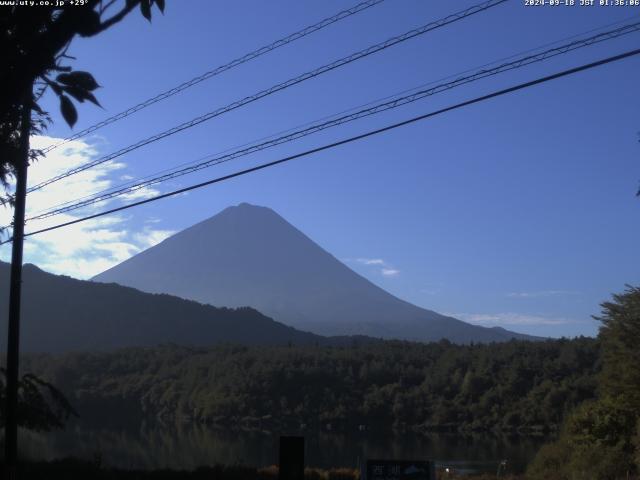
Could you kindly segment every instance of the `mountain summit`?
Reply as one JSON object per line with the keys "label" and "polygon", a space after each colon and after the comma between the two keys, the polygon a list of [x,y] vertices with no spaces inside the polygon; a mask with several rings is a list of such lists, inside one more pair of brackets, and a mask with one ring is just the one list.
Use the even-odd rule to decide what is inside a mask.
{"label": "mountain summit", "polygon": [[324,335],[344,335],[361,334],[375,337],[425,341],[448,339],[457,343],[502,341],[514,338],[533,338],[504,330],[480,327],[415,306],[388,293],[353,271],[319,246],[271,209],[243,203],[226,209],[214,216],[176,234],[157,245],[94,277],[94,281],[116,283],[152,293],[165,293],[216,306],[235,307],[250,306],[287,325]]}

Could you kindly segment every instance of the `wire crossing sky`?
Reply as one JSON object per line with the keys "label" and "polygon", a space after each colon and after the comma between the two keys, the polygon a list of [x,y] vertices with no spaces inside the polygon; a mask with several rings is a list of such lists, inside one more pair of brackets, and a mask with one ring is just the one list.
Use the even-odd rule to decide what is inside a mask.
{"label": "wire crossing sky", "polygon": [[[640,101],[637,91],[640,75],[636,59],[629,59],[462,108],[332,148],[328,146],[522,84],[639,47],[637,33],[627,34],[625,28],[640,22],[636,8],[530,7],[513,0],[479,15],[401,43],[275,95],[267,95],[186,132],[68,176],[28,194],[27,218],[85,201],[100,200],[28,224],[29,232],[83,220],[29,237],[25,245],[25,260],[53,273],[88,279],[178,232],[242,202],[270,207],[349,268],[403,300],[468,322],[542,336],[595,335],[600,304],[627,284],[640,285],[638,198],[640,145],[638,141]],[[74,69],[90,71],[100,83],[101,108],[79,104],[78,133],[192,78],[265,45],[351,7],[340,0],[316,2],[242,0],[224,5],[202,0],[190,0],[189,7],[171,8],[150,23],[137,14],[98,38],[76,40],[70,47]],[[146,107],[124,121],[117,121],[51,151],[29,168],[29,188],[196,118],[217,106],[229,105],[350,54],[477,5],[479,0],[382,2],[322,29]],[[33,148],[47,148],[73,135],[58,113],[59,100],[46,92],[40,104],[54,119],[46,136],[32,137]],[[324,147],[305,162],[288,161],[285,168],[260,167]],[[137,206],[86,220],[82,218],[145,201]],[[11,222],[8,208],[0,211],[0,226]],[[0,259],[8,260],[8,245],[1,246]],[[596,41],[583,49],[579,45],[592,36]],[[170,201],[151,200],[177,192]],[[216,188],[195,188],[216,180]],[[240,174],[259,167],[260,174]],[[543,62],[535,56],[549,51]]]}
{"label": "wire crossing sky", "polygon": [[[259,145],[266,145],[278,139],[289,138],[282,134],[298,134],[304,126],[314,128],[320,123],[324,125],[343,117],[347,114],[353,115],[372,105],[376,108],[384,101],[391,99],[396,102],[398,96],[412,92],[406,97],[412,97],[416,92],[435,85],[441,85],[448,80],[455,79],[455,82],[450,82],[444,85],[453,85],[463,79],[480,77],[481,72],[492,72],[497,68],[517,68],[521,65],[514,65],[531,59],[531,62],[539,61],[554,55],[597,43],[637,31],[637,22],[596,34],[586,39],[576,40],[580,37],[640,18],[636,15],[631,17],[620,20],[542,45],[538,47],[529,49],[511,55],[434,81],[368,102],[313,121],[302,124],[225,150],[214,155],[219,155],[231,152],[236,152],[244,147],[255,148]],[[206,169],[213,155],[206,155],[196,160],[181,163],[171,168],[166,168],[149,175],[124,182],[101,191],[97,194],[87,195],[74,199],[68,200],[38,211],[31,219],[47,218],[40,214],[47,214],[72,204],[79,204],[81,200],[88,200],[87,205],[91,204],[93,200],[99,198],[108,199],[112,193],[119,197],[119,193],[131,192],[146,185],[151,185],[162,179],[166,178],[164,174],[171,175],[190,172],[180,167],[201,166]],[[539,52],[547,47],[547,51]],[[525,56],[517,60],[513,60]]]}
{"label": "wire crossing sky", "polygon": [[327,121],[318,123],[304,129],[295,131],[283,136],[220,156],[143,181],[134,184],[126,187],[99,194],[85,200],[81,200],[66,206],[53,209],[31,217],[26,221],[44,219],[137,191],[143,188],[191,173],[290,141],[336,126],[368,116],[387,111],[480,79],[499,74],[514,69],[519,68],[601,42],[619,37],[640,30],[640,21],[580,40],[575,41],[535,54],[504,63],[492,68],[482,69],[473,74],[460,77],[453,81],[445,83],[385,102]]}
{"label": "wire crossing sky", "polygon": [[316,77],[414,38],[484,11],[504,3],[509,0],[489,0],[468,8],[399,35],[390,38],[385,41],[356,52],[280,83],[198,117],[135,143],[87,164],[77,167],[62,174],[44,181],[28,189],[28,193],[38,190],[50,184],[98,165],[115,159],[132,151],[210,120],[231,111]]}
{"label": "wire crossing sky", "polygon": [[385,0],[367,0],[323,20],[315,24],[311,25],[242,56],[182,83],[175,87],[160,93],[117,114],[109,117],[62,140],[43,149],[44,154],[71,141],[90,134],[106,126],[123,119],[147,107],[166,99],[200,83],[233,68],[255,59],[265,54],[296,41],[335,23],[365,10],[380,3]]}
{"label": "wire crossing sky", "polygon": [[[24,238],[65,227],[110,214],[180,194],[258,171],[313,154],[367,138],[454,110],[481,102],[570,75],[631,57],[640,54],[640,48],[557,73],[517,85],[432,112],[353,137],[345,139],[248,169],[160,195],[127,205],[115,208],[92,215],[31,232],[25,233]],[[0,245],[10,242],[12,238],[0,243]]]}

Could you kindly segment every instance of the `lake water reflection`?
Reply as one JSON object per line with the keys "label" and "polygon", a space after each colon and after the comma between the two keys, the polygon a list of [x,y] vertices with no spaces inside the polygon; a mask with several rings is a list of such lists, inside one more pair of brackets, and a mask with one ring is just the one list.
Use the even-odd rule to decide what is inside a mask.
{"label": "lake water reflection", "polygon": [[[274,433],[224,430],[196,425],[144,425],[135,429],[91,428],[75,425],[64,431],[44,434],[20,432],[20,447],[24,458],[49,460],[71,456],[91,460],[99,457],[103,465],[120,468],[151,469],[167,468],[178,469],[193,469],[199,466],[219,464],[240,464],[260,467],[277,463],[278,435]],[[502,436],[488,434],[465,436],[457,434],[387,434],[367,432],[352,434],[317,432],[304,432],[306,440],[306,465],[318,467],[355,467],[365,458],[434,459],[440,464],[464,470],[495,472],[499,461],[506,459],[511,473],[521,472],[531,460],[541,445],[550,440],[542,437]]]}

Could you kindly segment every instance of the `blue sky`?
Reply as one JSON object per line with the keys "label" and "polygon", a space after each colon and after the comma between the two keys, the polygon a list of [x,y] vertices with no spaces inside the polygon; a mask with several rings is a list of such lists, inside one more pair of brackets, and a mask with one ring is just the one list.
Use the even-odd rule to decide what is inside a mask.
{"label": "blue sky", "polygon": [[[172,199],[156,202],[107,219],[29,240],[25,259],[57,273],[87,278],[174,233],[240,201],[269,206],[353,269],[404,300],[472,322],[540,335],[567,336],[596,334],[599,304],[629,284],[640,284],[640,199],[635,196],[640,180],[640,94],[640,58],[634,58],[450,113],[385,134]],[[135,177],[143,176],[521,52],[630,17],[640,18],[638,7],[526,7],[522,1],[513,1],[351,64],[139,150],[31,199],[31,211]],[[96,93],[105,110],[81,104],[79,130],[133,104],[354,4],[339,1],[215,2],[168,2],[165,17],[156,13],[150,25],[137,13],[97,39],[77,39],[71,47],[74,68],[91,71],[103,87]],[[382,4],[199,85],[53,153],[31,169],[31,182],[114,150],[348,54],[477,3],[460,0],[436,1],[388,0]],[[523,81],[640,46],[640,32],[456,89],[389,112],[163,184],[138,196],[163,192],[398,121]],[[56,120],[47,135],[62,138],[72,133],[58,116],[54,97],[43,99]]]}

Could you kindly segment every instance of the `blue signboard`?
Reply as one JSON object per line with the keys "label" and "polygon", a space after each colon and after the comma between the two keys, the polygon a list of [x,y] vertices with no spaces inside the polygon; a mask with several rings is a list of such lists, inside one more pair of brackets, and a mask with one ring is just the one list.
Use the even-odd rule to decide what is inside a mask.
{"label": "blue signboard", "polygon": [[435,462],[431,461],[384,460],[367,460],[366,465],[366,469],[362,478],[369,480],[436,480],[435,469]]}

